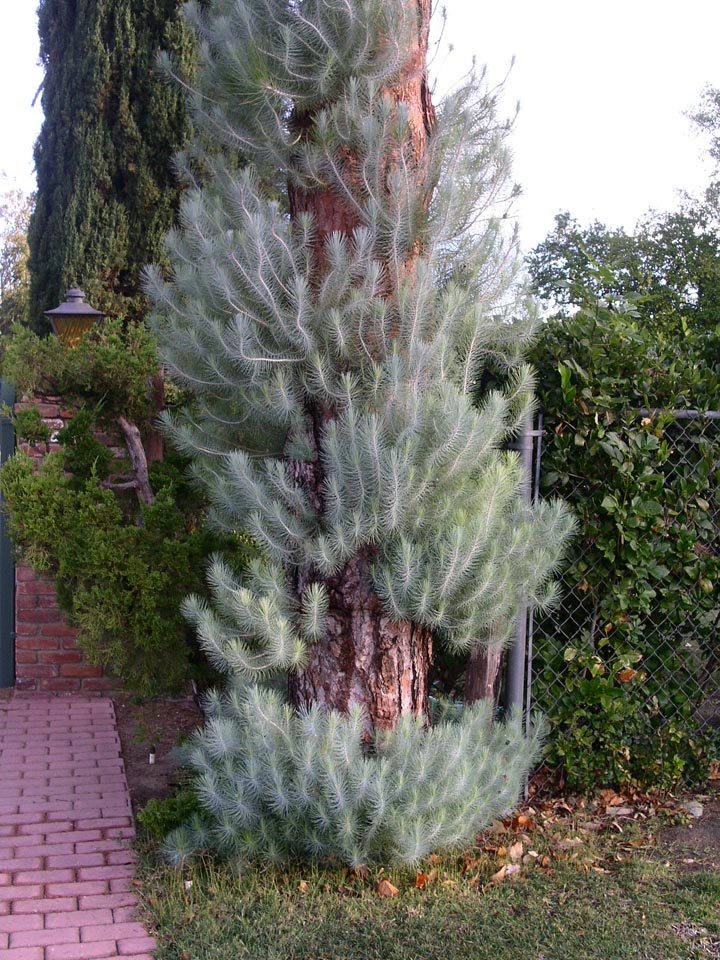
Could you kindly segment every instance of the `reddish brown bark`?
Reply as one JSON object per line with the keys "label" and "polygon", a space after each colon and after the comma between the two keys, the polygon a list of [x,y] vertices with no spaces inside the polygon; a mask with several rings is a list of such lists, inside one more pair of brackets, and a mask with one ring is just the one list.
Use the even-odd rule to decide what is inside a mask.
{"label": "reddish brown bark", "polygon": [[[404,0],[409,8],[415,7],[417,28],[415,42],[408,46],[403,65],[394,84],[382,91],[382,95],[404,104],[407,108],[411,142],[387,150],[386,167],[388,177],[401,161],[401,151],[410,147],[410,153],[402,159],[413,170],[415,183],[426,184],[426,202],[429,202],[432,185],[427,182],[427,139],[435,124],[435,111],[431,101],[427,71],[427,58],[431,0]],[[328,236],[334,232],[349,233],[362,223],[358,211],[346,191],[335,188],[306,191],[292,184],[287,185],[291,217],[295,219],[303,213],[311,213],[315,230],[317,271],[321,274],[324,264],[324,244]],[[362,182],[357,159],[349,149],[339,160],[344,183],[348,186],[351,194],[361,195]],[[311,134],[313,122],[312,114],[295,112],[291,123],[297,135],[302,138]]]}
{"label": "reddish brown bark", "polygon": [[[367,720],[366,734],[393,727],[401,715],[427,716],[429,671],[432,657],[431,631],[408,621],[395,622],[387,615],[373,589],[369,573],[369,556],[362,554],[352,559],[337,576],[326,580],[330,606],[325,636],[311,647],[307,666],[290,680],[290,698],[296,706],[318,703],[324,708],[345,711],[358,704],[364,708]],[[395,83],[382,93],[407,106],[411,136],[408,144],[388,145],[385,160],[388,176],[399,162],[410,165],[414,183],[424,186],[427,201],[431,190],[427,180],[427,137],[434,124],[434,113],[429,95],[426,63],[431,0],[404,0],[417,15],[417,31]],[[315,275],[321,276],[325,266],[324,245],[329,235],[335,232],[349,234],[361,223],[360,214],[345,192],[333,187],[317,190],[302,190],[290,183],[288,193],[291,215],[294,219],[306,212],[312,216],[315,229]],[[313,502],[322,511],[322,481],[319,458],[312,464],[295,465],[297,478],[307,488]],[[358,160],[349,149],[339,160],[344,183],[351,194],[361,195]],[[313,114],[295,112],[292,123],[299,137],[312,135]],[[334,416],[333,410],[310,410],[317,445],[322,425]]]}
{"label": "reddish brown bark", "polygon": [[[392,728],[403,714],[428,717],[429,674],[432,661],[432,633],[408,621],[394,621],[383,611],[381,603],[372,587],[369,571],[370,552],[364,551],[350,561],[338,575],[324,580],[330,602],[325,636],[311,647],[306,668],[289,678],[289,697],[296,707],[319,703],[324,709],[345,712],[352,706],[363,706],[366,716],[365,736],[370,737],[373,730]],[[308,492],[311,503],[318,511],[322,511],[322,475],[318,456],[307,462],[292,462],[296,479]],[[329,411],[316,410],[307,423],[318,450],[320,433],[330,416]],[[298,595],[302,594],[307,585],[306,579],[301,575],[295,584]]]}
{"label": "reddish brown bark", "polygon": [[402,714],[426,716],[428,707],[428,675],[432,657],[431,632],[408,621],[394,622],[382,609],[370,581],[365,556],[360,556],[350,561],[340,575],[326,582],[331,603],[325,637],[311,648],[309,661],[305,669],[290,679],[291,700],[298,706],[316,703],[325,708],[345,711],[359,704],[366,710],[367,730],[392,728]]}

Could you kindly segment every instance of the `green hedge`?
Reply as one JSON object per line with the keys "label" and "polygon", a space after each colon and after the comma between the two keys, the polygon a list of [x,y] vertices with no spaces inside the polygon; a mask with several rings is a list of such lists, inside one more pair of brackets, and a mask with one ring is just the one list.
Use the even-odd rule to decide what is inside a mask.
{"label": "green hedge", "polygon": [[707,695],[702,682],[714,670],[720,674],[717,591],[720,458],[720,427],[684,420],[681,429],[670,413],[638,416],[639,409],[717,409],[720,404],[717,332],[692,333],[672,337],[644,327],[630,306],[620,311],[602,302],[546,324],[535,354],[544,416],[543,490],[567,499],[579,519],[579,534],[563,576],[565,599],[536,626],[534,699],[551,720],[550,762],[563,763],[570,787],[635,784],[664,786],[703,776],[714,749],[702,709]]}

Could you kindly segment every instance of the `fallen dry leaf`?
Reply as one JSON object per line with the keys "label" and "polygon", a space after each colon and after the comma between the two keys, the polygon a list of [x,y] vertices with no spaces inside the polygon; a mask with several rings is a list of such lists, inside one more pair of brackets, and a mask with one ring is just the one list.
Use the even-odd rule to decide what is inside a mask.
{"label": "fallen dry leaf", "polygon": [[309,890],[309,885],[306,881],[302,880],[301,880],[299,884],[299,891],[302,893],[307,893]]}
{"label": "fallen dry leaf", "polygon": [[430,879],[428,874],[422,872],[418,872],[415,879],[415,888],[420,889],[424,889],[428,884]]}
{"label": "fallen dry leaf", "polygon": [[603,824],[599,821],[586,821],[583,823],[578,824],[578,829],[582,830],[586,832],[597,832],[602,830]]}
{"label": "fallen dry leaf", "polygon": [[496,873],[491,876],[489,883],[494,884],[501,883],[508,879],[513,879],[520,875],[521,867],[519,864],[505,864]]}
{"label": "fallen dry leaf", "polygon": [[629,852],[633,849],[640,849],[647,848],[647,849],[652,848],[654,839],[652,835],[645,837],[641,837],[634,840],[629,840],[624,844],[623,849]]}
{"label": "fallen dry leaf", "polygon": [[515,862],[519,861],[522,857],[523,853],[523,843],[520,841],[518,841],[510,847],[509,854],[511,860]]}
{"label": "fallen dry leaf", "polygon": [[567,850],[575,848],[582,845],[584,841],[578,837],[573,838],[567,838],[559,841],[556,845],[558,849],[563,850]]}
{"label": "fallen dry leaf", "polygon": [[537,825],[530,815],[524,814],[516,814],[506,822],[508,827],[514,831],[530,831],[536,829]]}
{"label": "fallen dry leaf", "polygon": [[624,806],[627,802],[627,798],[622,794],[617,793],[609,802],[609,806],[613,807]]}
{"label": "fallen dry leaf", "polygon": [[387,880],[383,878],[378,883],[376,887],[376,892],[379,896],[389,898],[396,897],[399,893],[399,889]]}

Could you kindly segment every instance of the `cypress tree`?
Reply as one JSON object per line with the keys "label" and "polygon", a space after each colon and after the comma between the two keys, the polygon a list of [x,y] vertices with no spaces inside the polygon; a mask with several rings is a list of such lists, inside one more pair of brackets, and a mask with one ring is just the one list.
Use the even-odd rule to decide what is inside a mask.
{"label": "cypress tree", "polygon": [[497,119],[495,99],[473,75],[435,111],[430,101],[426,71],[429,0],[213,0],[207,12],[190,3],[187,12],[200,37],[201,65],[190,103],[208,178],[182,200],[181,227],[167,238],[172,274],[147,273],[162,354],[171,372],[194,396],[194,405],[169,426],[207,486],[220,527],[248,529],[262,553],[242,581],[219,557],[209,570],[214,604],[191,600],[185,606],[211,659],[228,674],[227,688],[208,697],[209,723],[187,752],[205,815],[174,836],[169,847],[177,860],[204,846],[236,859],[335,856],[354,864],[383,856],[412,861],[433,849],[458,843],[513,804],[538,743],[524,737],[519,718],[494,726],[489,700],[436,715],[427,692],[433,643],[461,651],[507,642],[522,597],[541,603],[571,524],[560,504],[522,505],[519,459],[503,447],[533,406],[533,376],[521,357],[535,323],[517,282],[517,260],[495,212],[508,188],[507,126]]}
{"label": "cypress tree", "polygon": [[32,327],[41,333],[48,328],[42,311],[57,306],[69,285],[81,284],[95,306],[112,315],[139,320],[144,308],[138,273],[146,263],[160,259],[162,239],[175,220],[180,191],[171,157],[187,143],[190,131],[182,94],[157,75],[155,64],[159,49],[169,50],[188,67],[194,54],[194,41],[181,16],[179,0],[41,0],[38,11],[41,56],[45,69],[42,98],[45,120],[35,148],[38,198],[29,231],[31,285],[28,310]]}

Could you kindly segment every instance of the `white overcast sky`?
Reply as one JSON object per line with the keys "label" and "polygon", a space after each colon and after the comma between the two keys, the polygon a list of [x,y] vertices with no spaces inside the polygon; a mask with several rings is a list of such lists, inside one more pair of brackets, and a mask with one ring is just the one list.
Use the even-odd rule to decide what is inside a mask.
{"label": "white overcast sky", "polygon": [[[520,112],[513,138],[514,174],[525,192],[519,208],[522,239],[526,249],[539,242],[552,227],[554,214],[566,208],[583,222],[596,218],[612,226],[631,227],[648,208],[664,210],[677,206],[679,189],[700,192],[712,169],[703,156],[705,146],[683,114],[697,105],[703,85],[720,86],[720,4],[715,0],[518,0],[446,0],[447,27],[433,67],[443,80],[461,75],[473,56],[488,66],[488,78],[495,83],[504,77],[514,56],[515,65],[506,84],[505,104],[509,114],[519,100]],[[3,0],[0,18],[0,168],[13,184],[27,190],[33,189],[32,146],[42,120],[40,106],[30,107],[43,75],[37,65],[36,0]]]}

